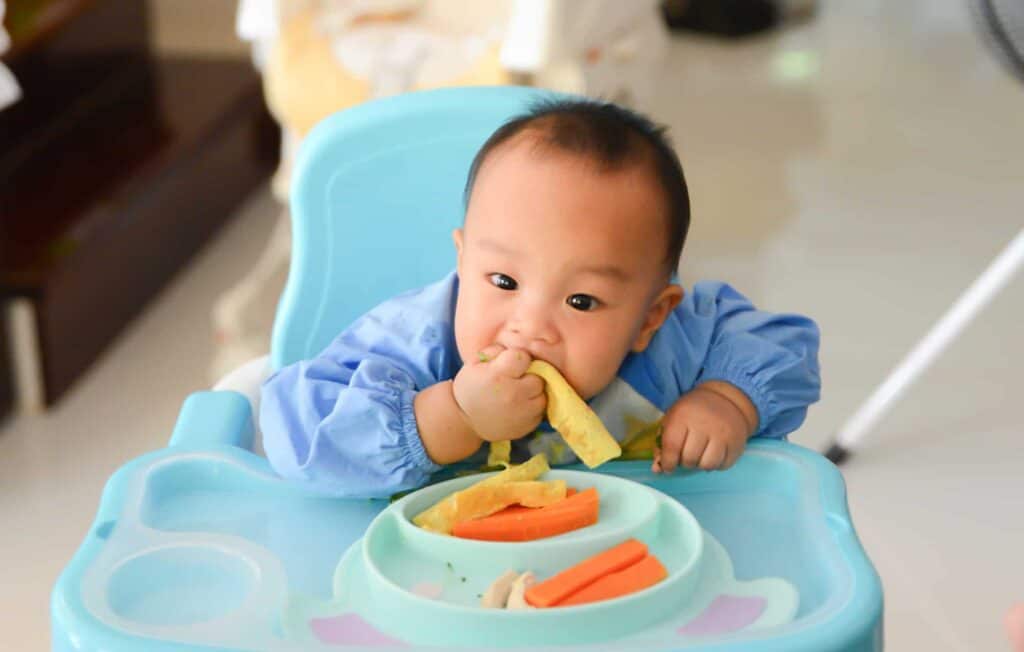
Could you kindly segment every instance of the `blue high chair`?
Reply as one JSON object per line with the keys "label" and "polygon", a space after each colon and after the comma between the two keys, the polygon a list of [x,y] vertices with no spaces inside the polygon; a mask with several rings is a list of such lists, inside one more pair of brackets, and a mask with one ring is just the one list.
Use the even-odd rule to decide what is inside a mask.
{"label": "blue high chair", "polygon": [[[52,598],[52,642],[54,651],[402,649],[425,644],[573,649],[680,649],[806,652],[881,650],[882,646],[882,593],[879,579],[858,541],[847,510],[843,479],[835,467],[817,454],[787,442],[753,440],[737,465],[724,472],[681,472],[669,477],[652,475],[648,462],[611,462],[595,473],[557,469],[551,475],[599,487],[603,499],[600,524],[559,537],[523,544],[471,542],[418,531],[407,517],[476,478],[458,478],[428,487],[396,502],[326,498],[279,479],[254,447],[253,413],[260,381],[273,369],[317,354],[348,324],[382,299],[443,277],[455,264],[450,231],[461,223],[463,182],[474,153],[496,127],[546,92],[531,89],[498,87],[438,90],[375,101],[328,117],[309,135],[300,154],[292,200],[294,244],[291,272],[275,324],[270,358],[252,362],[210,391],[193,394],[185,401],[168,446],[125,464],[107,482],[94,524],[56,584]],[[647,591],[604,603],[519,613],[475,607],[475,599],[502,570],[501,554],[533,555],[534,569],[550,571],[625,534],[647,540],[669,570],[669,579]]]}

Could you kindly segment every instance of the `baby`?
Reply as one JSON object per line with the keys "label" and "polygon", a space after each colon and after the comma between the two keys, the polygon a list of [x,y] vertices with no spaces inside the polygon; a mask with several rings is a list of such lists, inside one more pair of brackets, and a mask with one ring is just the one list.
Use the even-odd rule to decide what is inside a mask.
{"label": "baby", "polygon": [[513,440],[513,461],[543,451],[554,465],[577,460],[544,420],[546,401],[542,379],[525,371],[533,358],[550,362],[591,406],[625,449],[660,432],[662,444],[654,449],[653,471],[670,473],[680,466],[711,470],[728,468],[738,459],[750,437],[782,438],[800,425],[819,395],[818,328],[805,317],[760,312],[730,286],[717,282],[698,283],[688,295],[674,280],[691,215],[683,170],[662,130],[645,118],[615,105],[583,100],[546,102],[499,128],[479,150],[468,175],[464,227],[453,232],[457,269],[439,282],[386,301],[356,321],[315,358],[282,368],[263,385],[260,418],[268,459],[279,473],[329,495],[381,497],[424,485],[444,464],[484,461],[487,442]]}

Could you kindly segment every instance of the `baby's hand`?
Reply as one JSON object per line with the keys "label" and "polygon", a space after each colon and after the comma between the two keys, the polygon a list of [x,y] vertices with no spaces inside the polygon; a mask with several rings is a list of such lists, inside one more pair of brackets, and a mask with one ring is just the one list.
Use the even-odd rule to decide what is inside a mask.
{"label": "baby's hand", "polygon": [[756,426],[757,413],[755,407],[741,391],[731,385],[715,381],[700,385],[681,397],[664,415],[660,448],[655,449],[652,471],[670,473],[679,465],[707,470],[724,470],[734,464],[743,451],[747,440]]}
{"label": "baby's hand", "polygon": [[496,344],[480,352],[478,360],[467,361],[454,379],[453,390],[455,400],[469,424],[480,438],[486,441],[497,441],[518,439],[534,431],[543,418],[547,402],[543,380],[535,375],[525,373],[533,358],[526,352],[518,349],[508,349]]}

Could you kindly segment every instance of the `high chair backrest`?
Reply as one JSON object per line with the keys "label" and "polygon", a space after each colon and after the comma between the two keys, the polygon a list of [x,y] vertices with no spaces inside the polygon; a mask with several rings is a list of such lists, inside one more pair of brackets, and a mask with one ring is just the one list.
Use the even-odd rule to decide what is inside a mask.
{"label": "high chair backrest", "polygon": [[461,224],[464,213],[463,192],[469,166],[477,150],[498,126],[552,92],[522,87],[473,87],[427,91],[378,100],[336,113],[318,124],[303,142],[296,165],[291,194],[293,241],[289,278],[277,312],[272,339],[271,361],[274,369],[318,354],[334,337],[366,311],[391,296],[438,280],[455,267],[455,254],[450,232]]}

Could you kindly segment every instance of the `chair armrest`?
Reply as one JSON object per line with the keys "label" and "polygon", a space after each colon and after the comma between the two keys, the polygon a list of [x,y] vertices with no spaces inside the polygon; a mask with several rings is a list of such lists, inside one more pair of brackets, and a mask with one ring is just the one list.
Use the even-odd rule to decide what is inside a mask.
{"label": "chair armrest", "polygon": [[253,420],[248,400],[240,394],[232,391],[204,391],[190,394],[184,402],[169,443],[170,447],[199,448],[206,448],[222,445],[232,445],[249,450],[253,448],[254,435]]}
{"label": "chair armrest", "polygon": [[271,374],[272,370],[270,364],[269,356],[265,355],[245,363],[223,376],[213,387],[213,391],[233,391],[242,395],[249,401],[254,421],[257,417],[259,406],[260,386]]}

